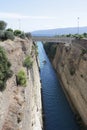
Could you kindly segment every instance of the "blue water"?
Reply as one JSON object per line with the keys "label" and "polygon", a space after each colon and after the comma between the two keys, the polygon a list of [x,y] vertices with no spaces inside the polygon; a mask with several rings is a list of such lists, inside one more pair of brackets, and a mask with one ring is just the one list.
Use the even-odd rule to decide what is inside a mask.
{"label": "blue water", "polygon": [[[72,112],[70,107],[64,94],[62,89],[55,72],[45,52],[43,46],[41,42],[39,42],[37,43],[38,47],[39,57],[40,64],[40,68],[41,74],[40,72],[42,83],[42,89],[43,103],[45,119],[45,130],[79,130],[78,126],[77,126],[73,112]],[[46,60],[47,62],[45,65],[43,62],[43,60]]]}

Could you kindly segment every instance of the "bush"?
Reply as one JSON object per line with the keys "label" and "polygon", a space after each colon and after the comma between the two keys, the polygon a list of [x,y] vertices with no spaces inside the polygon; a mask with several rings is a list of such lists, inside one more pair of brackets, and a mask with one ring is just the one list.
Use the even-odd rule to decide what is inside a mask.
{"label": "bush", "polygon": [[72,34],[67,34],[66,37],[72,37]]}
{"label": "bush", "polygon": [[5,38],[5,31],[1,30],[0,31],[0,40],[2,40],[2,42]]}
{"label": "bush", "polygon": [[0,30],[5,30],[5,29],[7,25],[7,23],[3,21],[0,21]]}
{"label": "bush", "polygon": [[19,36],[22,32],[19,30],[15,30],[14,33],[15,36]]}
{"label": "bush", "polygon": [[5,30],[8,31],[13,32],[13,29],[9,28]]}
{"label": "bush", "polygon": [[4,41],[5,40],[9,39],[14,40],[14,36],[13,32],[9,31],[6,31],[0,30],[0,40]]}
{"label": "bush", "polygon": [[31,69],[33,64],[33,61],[32,61],[30,56],[27,56],[24,61],[23,66],[27,68],[27,69]]}
{"label": "bush", "polygon": [[81,56],[82,56],[87,53],[87,50],[86,49],[82,49]]}
{"label": "bush", "polygon": [[25,72],[22,70],[20,70],[17,75],[17,84],[25,87],[26,85],[26,83],[27,81]]}
{"label": "bush", "polygon": [[38,53],[38,48],[36,44],[35,45],[35,54],[37,57]]}
{"label": "bush", "polygon": [[25,33],[20,30],[15,30],[14,33],[14,35],[19,37],[23,39],[25,39],[26,36]]}
{"label": "bush", "polygon": [[0,48],[0,91],[4,90],[6,86],[6,82],[8,78],[10,78],[13,74],[14,73],[10,70],[11,64],[8,60],[6,56],[5,50],[1,47]]}
{"label": "bush", "polygon": [[19,35],[20,38],[25,39],[26,36],[24,32],[20,32],[22,33]]}
{"label": "bush", "polygon": [[9,39],[14,40],[14,36],[13,32],[9,31],[5,31],[5,40]]}
{"label": "bush", "polygon": [[70,68],[70,73],[72,77],[75,73],[75,68],[71,67],[73,68]]}
{"label": "bush", "polygon": [[87,33],[83,33],[83,35],[86,39],[87,37]]}
{"label": "bush", "polygon": [[83,34],[73,34],[72,36],[77,39],[79,39],[79,40],[84,38]]}
{"label": "bush", "polygon": [[83,78],[83,74],[79,75]]}
{"label": "bush", "polygon": [[34,45],[32,47],[32,51],[34,51],[36,56],[38,55],[38,48],[36,44],[34,43],[33,42]]}

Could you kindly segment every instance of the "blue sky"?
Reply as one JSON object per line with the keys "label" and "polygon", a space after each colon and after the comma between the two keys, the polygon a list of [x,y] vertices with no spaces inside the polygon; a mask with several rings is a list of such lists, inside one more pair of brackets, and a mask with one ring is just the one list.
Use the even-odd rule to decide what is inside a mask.
{"label": "blue sky", "polygon": [[26,32],[28,31],[28,32],[36,30],[49,29],[56,28],[73,27],[77,27],[78,19],[79,16],[79,26],[87,26],[87,0],[0,0],[0,20],[4,20],[5,21],[8,23],[8,27],[10,27],[14,29],[20,29]]}

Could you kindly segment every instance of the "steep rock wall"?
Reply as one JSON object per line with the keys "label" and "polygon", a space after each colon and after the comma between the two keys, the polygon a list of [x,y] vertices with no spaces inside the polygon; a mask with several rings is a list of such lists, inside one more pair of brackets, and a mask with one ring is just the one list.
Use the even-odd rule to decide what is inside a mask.
{"label": "steep rock wall", "polygon": [[56,54],[53,61],[53,65],[55,69],[57,72],[59,78],[62,84],[63,88],[63,89],[65,92],[67,97],[71,104],[73,104],[73,108],[80,116],[85,124],[86,127],[87,125],[87,50],[87,41],[74,40],[72,44],[59,44],[57,45],[57,49]]}
{"label": "steep rock wall", "polygon": [[[7,82],[6,89],[2,92],[0,92],[0,130],[37,130],[42,130],[43,125],[42,120],[42,112],[41,93],[41,86],[40,81],[39,72],[34,51],[32,48],[33,44],[31,39],[29,40],[27,39],[25,40],[17,38],[13,41],[8,40],[4,42],[0,42],[0,46],[3,46],[6,51],[7,55],[8,58],[12,65],[11,68],[14,74],[13,75]],[[16,75],[22,68],[25,72],[27,77],[27,85],[25,88],[21,86],[17,86],[16,79]],[[23,67],[23,62],[26,55],[31,55],[33,60],[33,65],[31,70],[28,70],[28,75],[26,68]]]}

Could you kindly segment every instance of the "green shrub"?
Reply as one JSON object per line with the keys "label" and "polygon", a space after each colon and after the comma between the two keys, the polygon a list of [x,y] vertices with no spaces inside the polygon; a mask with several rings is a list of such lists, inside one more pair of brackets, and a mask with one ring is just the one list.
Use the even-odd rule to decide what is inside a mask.
{"label": "green shrub", "polygon": [[83,74],[79,75],[83,78]]}
{"label": "green shrub", "polygon": [[87,37],[87,33],[83,33],[83,35],[86,39]]}
{"label": "green shrub", "polygon": [[14,33],[14,35],[19,37],[23,39],[25,39],[26,36],[25,33],[20,30],[15,30]]}
{"label": "green shrub", "polygon": [[23,66],[27,68],[27,69],[31,69],[33,64],[33,62],[30,56],[27,56],[24,61]]}
{"label": "green shrub", "polygon": [[82,49],[81,56],[82,56],[87,53],[87,50],[86,49]]}
{"label": "green shrub", "polygon": [[9,28],[5,30],[8,31],[13,32],[13,29]]}
{"label": "green shrub", "polygon": [[5,50],[1,47],[0,48],[0,91],[4,90],[6,86],[6,82],[8,78],[10,78],[13,74],[14,73],[10,70],[11,64],[8,60],[6,56]]}
{"label": "green shrub", "polygon": [[71,34],[67,34],[66,37],[71,37],[73,35]]}
{"label": "green shrub", "polygon": [[7,23],[1,20],[0,21],[0,30],[5,30],[5,29],[7,25]]}
{"label": "green shrub", "polygon": [[71,69],[70,67],[70,73],[72,77],[75,73],[75,68],[73,66]]}
{"label": "green shrub", "polygon": [[14,40],[14,36],[13,32],[9,31],[5,31],[5,40],[9,39]]}
{"label": "green shrub", "polygon": [[36,44],[34,42],[34,45],[32,47],[32,51],[34,51],[36,56],[38,55],[38,48]]}
{"label": "green shrub", "polygon": [[25,39],[26,36],[24,32],[21,32],[21,34],[19,34],[19,37],[23,39]]}
{"label": "green shrub", "polygon": [[37,57],[38,53],[38,48],[36,44],[35,45],[35,54]]}
{"label": "green shrub", "polygon": [[1,30],[0,31],[0,40],[2,40],[2,42],[5,38],[5,31]]}
{"label": "green shrub", "polygon": [[14,33],[15,36],[19,36],[22,32],[19,30],[15,30]]}
{"label": "green shrub", "polygon": [[17,75],[17,84],[25,87],[26,85],[26,83],[27,81],[25,72],[22,70],[20,70]]}
{"label": "green shrub", "polygon": [[4,41],[5,40],[9,39],[14,40],[14,36],[13,32],[9,31],[6,31],[0,30],[0,40]]}

